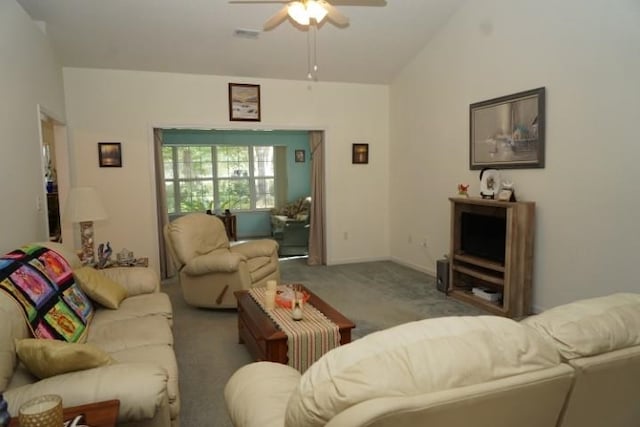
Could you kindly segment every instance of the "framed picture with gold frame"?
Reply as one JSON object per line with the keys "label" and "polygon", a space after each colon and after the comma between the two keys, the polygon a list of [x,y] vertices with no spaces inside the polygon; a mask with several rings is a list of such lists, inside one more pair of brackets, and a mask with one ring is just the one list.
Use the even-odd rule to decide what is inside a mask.
{"label": "framed picture with gold frame", "polygon": [[352,147],[352,164],[368,164],[369,160],[369,144],[363,143],[354,143]]}

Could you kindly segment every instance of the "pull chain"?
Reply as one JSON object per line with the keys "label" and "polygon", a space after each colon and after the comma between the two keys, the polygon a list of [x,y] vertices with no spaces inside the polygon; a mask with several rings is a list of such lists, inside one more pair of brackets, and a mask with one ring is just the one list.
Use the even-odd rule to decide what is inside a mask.
{"label": "pull chain", "polygon": [[310,80],[318,81],[318,48],[317,27],[317,23],[313,17],[310,21],[309,28],[307,34],[307,47],[308,51],[307,60],[308,73],[307,78]]}

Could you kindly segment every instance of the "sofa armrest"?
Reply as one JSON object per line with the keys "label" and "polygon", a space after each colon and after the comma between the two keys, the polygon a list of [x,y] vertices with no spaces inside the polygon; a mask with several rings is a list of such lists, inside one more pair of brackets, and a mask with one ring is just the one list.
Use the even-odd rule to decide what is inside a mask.
{"label": "sofa armrest", "polygon": [[301,374],[293,368],[282,364],[270,362],[257,362],[243,366],[234,373],[225,386],[224,395],[228,412],[234,427],[283,427],[287,405],[290,396],[299,383]]}
{"label": "sofa armrest", "polygon": [[263,256],[269,257],[276,253],[278,248],[278,244],[276,241],[268,239],[263,239],[259,240],[255,240],[231,246],[230,252],[242,254],[248,258],[253,258]]}
{"label": "sofa armrest", "polygon": [[157,292],[159,291],[160,280],[158,274],[152,269],[144,267],[115,267],[99,270],[106,276],[126,288],[128,296],[132,296]]}
{"label": "sofa armrest", "polygon": [[231,273],[237,271],[241,262],[246,261],[246,257],[241,254],[231,252],[226,249],[215,250],[206,254],[198,256],[187,262],[181,271],[190,275],[202,275],[210,273],[221,272]]}
{"label": "sofa armrest", "polygon": [[117,363],[112,365],[64,374],[44,379],[31,384],[25,385],[4,391],[4,396],[8,403],[10,414],[17,414],[21,405],[31,398],[46,394],[57,394],[61,396],[65,407],[74,406],[114,399],[120,400],[120,407],[118,419],[119,423],[140,421],[153,418],[157,411],[161,410],[161,406],[167,404],[167,380],[168,376],[165,370],[158,365],[139,363]]}

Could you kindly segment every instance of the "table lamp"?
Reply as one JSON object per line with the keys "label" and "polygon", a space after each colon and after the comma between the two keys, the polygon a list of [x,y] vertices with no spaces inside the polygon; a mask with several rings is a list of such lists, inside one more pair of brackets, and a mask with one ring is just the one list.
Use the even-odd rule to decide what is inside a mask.
{"label": "table lamp", "polygon": [[93,221],[95,221],[107,219],[107,214],[96,190],[92,187],[73,187],[69,194],[66,205],[66,213],[68,218],[71,222],[80,224],[82,251],[82,262],[92,264],[95,262],[94,252]]}

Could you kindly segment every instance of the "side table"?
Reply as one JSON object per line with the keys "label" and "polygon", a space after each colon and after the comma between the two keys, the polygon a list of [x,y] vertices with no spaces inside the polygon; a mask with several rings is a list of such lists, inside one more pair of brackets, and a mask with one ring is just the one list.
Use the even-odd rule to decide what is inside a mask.
{"label": "side table", "polygon": [[149,263],[148,257],[139,257],[141,258],[137,258],[133,261],[127,264],[120,264],[117,262],[111,262],[105,265],[102,269],[114,268],[119,267],[148,267],[148,263]]}
{"label": "side table", "polygon": [[222,221],[225,227],[229,240],[237,241],[237,230],[236,225],[237,227],[236,215],[232,214],[228,215],[214,215]]}
{"label": "side table", "polygon": [[[63,408],[63,417],[65,421],[72,419],[79,415],[84,415],[84,424],[93,427],[116,427],[119,410],[120,400],[111,400],[66,408]],[[16,416],[11,418],[9,427],[19,427],[18,417]]]}

